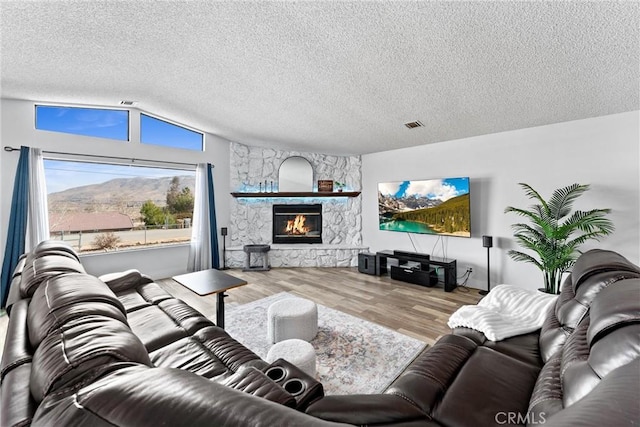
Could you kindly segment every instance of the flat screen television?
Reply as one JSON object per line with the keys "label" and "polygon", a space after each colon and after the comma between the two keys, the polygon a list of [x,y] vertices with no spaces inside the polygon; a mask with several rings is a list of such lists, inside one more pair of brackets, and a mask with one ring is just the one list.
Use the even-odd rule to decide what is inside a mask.
{"label": "flat screen television", "polygon": [[468,177],[403,181],[378,183],[379,230],[465,237],[471,237],[471,231],[470,190]]}

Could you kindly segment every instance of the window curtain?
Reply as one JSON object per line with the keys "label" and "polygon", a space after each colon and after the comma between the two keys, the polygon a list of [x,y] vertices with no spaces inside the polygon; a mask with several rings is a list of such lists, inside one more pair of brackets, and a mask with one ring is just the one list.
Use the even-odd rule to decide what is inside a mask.
{"label": "window curtain", "polygon": [[28,211],[26,237],[25,246],[28,251],[34,249],[41,241],[49,239],[50,235],[48,212],[47,194],[44,170],[44,163],[41,149],[37,148],[29,148],[29,190]]}
{"label": "window curtain", "polygon": [[20,154],[14,184],[6,243],[0,281],[0,308],[5,308],[11,282],[11,276],[21,254],[32,249],[41,241],[49,238],[48,214],[43,162],[41,150],[22,146],[20,150]]}
{"label": "window curtain", "polygon": [[213,268],[218,269],[220,265],[219,260],[217,229],[217,225],[215,211],[215,204],[212,165],[208,163],[197,165],[196,173],[195,196],[191,241],[188,261],[187,270],[191,272]]}

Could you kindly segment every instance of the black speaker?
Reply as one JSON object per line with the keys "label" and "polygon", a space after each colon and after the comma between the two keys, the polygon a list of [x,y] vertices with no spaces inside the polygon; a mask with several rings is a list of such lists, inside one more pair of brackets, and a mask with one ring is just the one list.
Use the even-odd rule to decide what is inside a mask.
{"label": "black speaker", "polygon": [[484,235],[486,236],[482,236],[483,243],[483,247],[487,248],[487,290],[485,291],[483,290],[479,291],[480,296],[481,295],[487,295],[490,291],[490,249],[493,245],[493,243],[492,236],[488,236]]}
{"label": "black speaker", "polygon": [[376,255],[372,253],[368,253],[358,253],[358,271],[365,274],[375,275],[376,265]]}
{"label": "black speaker", "polygon": [[228,229],[226,227],[222,227],[221,230],[221,235],[223,236],[227,236],[228,234]]}

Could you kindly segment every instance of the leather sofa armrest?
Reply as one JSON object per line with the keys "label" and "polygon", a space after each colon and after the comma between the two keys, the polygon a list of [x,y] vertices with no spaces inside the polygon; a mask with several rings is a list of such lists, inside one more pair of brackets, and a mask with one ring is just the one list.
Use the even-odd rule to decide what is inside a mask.
{"label": "leather sofa armrest", "polygon": [[124,271],[111,273],[99,276],[99,279],[106,283],[109,287],[115,293],[121,292],[128,289],[134,288],[140,285],[153,282],[148,276],[141,274],[138,270],[132,269]]}
{"label": "leather sofa armrest", "polygon": [[307,408],[306,413],[315,417],[329,421],[360,425],[370,425],[404,423],[419,420],[423,422],[430,420],[430,417],[415,406],[399,396],[380,394],[374,395],[335,395],[327,396],[313,403]]}
{"label": "leather sofa armrest", "polygon": [[273,381],[278,384],[286,391],[295,397],[296,403],[296,409],[303,411],[312,403],[324,396],[324,390],[322,384],[312,377],[291,363],[283,359],[278,359],[271,364],[263,369],[266,375]]}
{"label": "leather sofa armrest", "polygon": [[78,390],[65,394],[54,393],[46,397],[39,406],[34,416],[32,425],[89,426],[121,426],[154,427],[159,425],[176,426],[215,426],[296,427],[301,426],[310,427],[335,426],[339,425],[315,418],[290,408],[230,388],[190,372],[179,369],[138,366],[119,369]]}
{"label": "leather sofa armrest", "polygon": [[287,392],[273,381],[264,373],[254,367],[245,367],[223,381],[222,384],[235,389],[290,407],[295,408],[296,402],[294,396]]}

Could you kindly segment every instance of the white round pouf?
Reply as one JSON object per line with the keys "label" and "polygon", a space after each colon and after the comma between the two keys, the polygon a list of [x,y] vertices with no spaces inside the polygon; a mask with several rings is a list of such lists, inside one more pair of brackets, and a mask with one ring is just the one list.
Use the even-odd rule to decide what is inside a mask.
{"label": "white round pouf", "polygon": [[284,359],[300,369],[312,377],[316,376],[316,354],[314,348],[309,342],[299,339],[289,339],[277,343],[272,346],[268,352],[266,359],[267,363],[272,363],[279,359]]}
{"label": "white round pouf", "polygon": [[317,334],[318,328],[318,316],[316,304],[312,301],[300,298],[288,298],[275,302],[268,307],[268,323],[267,328],[268,338],[272,344],[289,339],[299,339],[307,341],[311,341]]}

